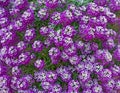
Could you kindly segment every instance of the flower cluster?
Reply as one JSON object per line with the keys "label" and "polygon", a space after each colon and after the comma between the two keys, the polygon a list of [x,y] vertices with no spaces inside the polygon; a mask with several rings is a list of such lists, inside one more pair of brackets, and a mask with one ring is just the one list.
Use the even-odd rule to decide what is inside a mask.
{"label": "flower cluster", "polygon": [[[78,6],[73,3],[67,2],[70,0],[34,0],[29,2],[29,0],[0,0],[0,93],[120,93],[120,30],[120,18],[119,20],[120,12],[120,0],[94,0],[94,1],[82,6]],[[79,3],[84,0],[75,0]]]}

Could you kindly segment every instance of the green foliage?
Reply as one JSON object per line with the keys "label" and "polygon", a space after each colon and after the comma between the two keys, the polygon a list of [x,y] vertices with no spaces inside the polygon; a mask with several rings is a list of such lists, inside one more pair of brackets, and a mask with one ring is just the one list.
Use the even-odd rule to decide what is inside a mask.
{"label": "green foliage", "polygon": [[30,65],[22,65],[21,67],[23,74],[30,74],[34,75],[34,73],[36,69],[33,64],[28,64]]}
{"label": "green foliage", "polygon": [[94,1],[92,0],[68,0],[68,3],[72,3],[76,5],[77,6],[87,5],[89,3]]}

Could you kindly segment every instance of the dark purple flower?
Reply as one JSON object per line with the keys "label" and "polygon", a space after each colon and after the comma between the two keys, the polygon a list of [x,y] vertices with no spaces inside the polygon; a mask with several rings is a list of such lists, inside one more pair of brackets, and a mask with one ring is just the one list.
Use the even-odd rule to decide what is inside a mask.
{"label": "dark purple flower", "polygon": [[28,7],[28,1],[26,0],[15,0],[13,3],[13,5],[14,7],[19,9],[22,10]]}
{"label": "dark purple flower", "polygon": [[4,7],[8,6],[8,5],[10,2],[10,0],[1,0],[0,3],[0,5]]}
{"label": "dark purple flower", "polygon": [[91,16],[98,16],[99,14],[99,9],[97,5],[98,4],[93,3],[89,3],[87,9],[87,14]]}
{"label": "dark purple flower", "polygon": [[117,50],[116,48],[113,54],[113,56],[116,60],[120,61],[120,47],[118,46]]}
{"label": "dark purple flower", "polygon": [[0,76],[6,74],[7,70],[6,66],[0,65]]}
{"label": "dark purple flower", "polygon": [[61,15],[61,19],[60,23],[61,23],[65,26],[70,24],[72,21],[73,23],[74,17],[71,11],[70,10],[66,10],[64,11],[63,11]]}
{"label": "dark purple flower", "polygon": [[113,49],[115,46],[114,40],[111,38],[110,37],[107,41],[103,42],[103,45],[101,45],[105,48],[109,50]]}
{"label": "dark purple flower", "polygon": [[106,0],[94,0],[94,1],[97,5],[104,6],[109,2]]}
{"label": "dark purple flower", "polygon": [[46,0],[46,7],[52,9],[56,8],[58,5],[58,0]]}

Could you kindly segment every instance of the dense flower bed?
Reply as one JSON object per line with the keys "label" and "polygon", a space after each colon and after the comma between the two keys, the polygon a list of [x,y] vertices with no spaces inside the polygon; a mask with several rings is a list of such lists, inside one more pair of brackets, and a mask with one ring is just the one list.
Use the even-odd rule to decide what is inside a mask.
{"label": "dense flower bed", "polygon": [[0,0],[0,93],[120,93],[120,0],[57,0],[8,0]]}

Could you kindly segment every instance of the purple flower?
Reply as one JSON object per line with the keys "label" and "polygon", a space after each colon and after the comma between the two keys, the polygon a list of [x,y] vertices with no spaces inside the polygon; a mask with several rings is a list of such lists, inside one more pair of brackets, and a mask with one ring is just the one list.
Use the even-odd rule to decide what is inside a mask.
{"label": "purple flower", "polygon": [[28,4],[28,1],[26,0],[15,0],[13,3],[13,5],[14,7],[19,9],[22,10],[26,8],[27,8]]}
{"label": "purple flower", "polygon": [[114,90],[115,84],[115,83],[114,79],[111,79],[109,80],[103,84],[102,83],[103,89],[105,89],[106,91],[110,90],[110,91]]}
{"label": "purple flower", "polygon": [[54,84],[52,88],[50,93],[61,93],[62,91],[62,87],[58,84]]}
{"label": "purple flower", "polygon": [[24,38],[25,38],[25,40],[29,42],[35,38],[36,34],[35,33],[35,29],[34,28],[26,30]]}
{"label": "purple flower", "polygon": [[45,63],[43,60],[39,59],[37,59],[34,64],[36,68],[38,68],[40,71],[43,67],[44,69]]}
{"label": "purple flower", "polygon": [[75,4],[69,4],[68,7],[69,10],[74,11],[75,11],[77,7],[76,8]]}
{"label": "purple flower", "polygon": [[[79,24],[86,24],[89,23],[90,19],[90,17],[86,15],[82,15],[84,16],[80,16]],[[81,25],[81,26],[82,26],[83,25]]]}
{"label": "purple flower", "polygon": [[41,20],[46,20],[49,16],[48,10],[45,8],[41,8],[38,12],[38,16],[40,19]]}
{"label": "purple flower", "polygon": [[97,74],[103,70],[103,65],[99,64],[100,63],[95,63],[94,66],[94,70]]}
{"label": "purple flower", "polygon": [[106,12],[106,17],[109,23],[115,23],[116,19],[116,14],[109,11]]}
{"label": "purple flower", "polygon": [[61,23],[65,26],[70,24],[72,21],[73,23],[74,17],[71,11],[70,10],[66,10],[64,11],[63,11],[61,15],[61,19],[60,23]]}
{"label": "purple flower", "polygon": [[16,57],[18,54],[18,50],[16,46],[10,46],[8,50],[8,55],[11,57]]}
{"label": "purple flower", "polygon": [[104,93],[101,85],[94,85],[92,88],[92,93]]}
{"label": "purple flower", "polygon": [[10,77],[6,75],[2,75],[1,77],[0,75],[0,86],[1,88],[8,87],[9,87],[10,83]]}
{"label": "purple flower", "polygon": [[104,6],[109,2],[106,0],[96,0],[94,1],[97,5]]}
{"label": "purple flower", "polygon": [[99,9],[97,5],[98,4],[93,3],[89,3],[87,7],[87,14],[91,16],[98,16],[99,14]]}
{"label": "purple flower", "polygon": [[80,87],[80,85],[78,81],[72,80],[68,83],[68,91],[70,89],[74,90],[78,90]]}
{"label": "purple flower", "polygon": [[29,83],[26,79],[22,78],[19,78],[16,83],[17,88],[20,89],[27,89],[29,87]]}
{"label": "purple flower", "polygon": [[17,77],[21,75],[22,73],[20,72],[22,72],[20,68],[18,66],[14,66],[13,68],[12,66],[12,74],[13,76],[17,76]]}
{"label": "purple flower", "polygon": [[56,81],[57,79],[57,73],[52,71],[48,71],[47,74],[47,80],[48,82],[52,82],[52,83]]}
{"label": "purple flower", "polygon": [[40,35],[47,36],[49,33],[49,28],[45,26],[44,26],[42,27],[41,27],[39,31],[40,33]]}
{"label": "purple flower", "polygon": [[113,49],[115,46],[114,40],[111,38],[110,37],[107,41],[103,42],[103,47],[109,50]]}
{"label": "purple flower", "polygon": [[76,55],[72,55],[74,56],[70,56],[69,59],[70,63],[73,65],[77,65],[79,62],[79,57]]}
{"label": "purple flower", "polygon": [[3,27],[7,26],[9,23],[10,22],[8,18],[6,17],[1,17],[0,20],[0,26]]}
{"label": "purple flower", "polygon": [[54,12],[51,17],[50,20],[50,22],[56,25],[60,24],[61,17],[61,13],[57,12]]}
{"label": "purple flower", "polygon": [[115,88],[116,90],[120,90],[120,80],[118,78],[115,82]]}
{"label": "purple flower", "polygon": [[[7,32],[2,36],[1,41],[0,41],[2,45],[13,45],[16,41],[17,39],[16,34],[12,32],[9,31]],[[16,39],[14,39],[15,37]]]}
{"label": "purple flower", "polygon": [[70,81],[72,77],[71,78],[71,73],[68,71],[61,73],[60,77],[61,77],[63,81],[68,82]]}
{"label": "purple flower", "polygon": [[119,76],[120,74],[120,67],[114,64],[115,65],[111,65],[110,70],[111,70],[114,77],[117,76]]}
{"label": "purple flower", "polygon": [[28,26],[23,22],[25,21],[21,18],[19,19],[14,21],[13,26],[14,30],[19,31],[25,31],[26,30],[26,26]]}
{"label": "purple flower", "polygon": [[69,25],[67,25],[64,29],[63,27],[62,35],[66,37],[66,36],[71,37],[73,37],[76,33],[76,32],[74,28],[75,27],[73,27]]}
{"label": "purple flower", "polygon": [[46,0],[46,7],[52,9],[56,8],[58,5],[58,0],[50,0],[52,1]]}
{"label": "purple flower", "polygon": [[42,88],[46,91],[47,91],[51,90],[52,86],[52,84],[51,83],[46,81],[42,81],[41,84]]}
{"label": "purple flower", "polygon": [[69,55],[64,51],[62,51],[61,56],[61,58],[64,62],[68,61],[69,57]]}
{"label": "purple flower", "polygon": [[35,52],[39,52],[43,50],[43,45],[41,41],[37,40],[33,42],[35,43],[32,44],[32,48]]}
{"label": "purple flower", "polygon": [[79,76],[78,76],[81,81],[84,82],[88,81],[90,78],[90,72],[86,70],[83,70],[79,72]]}
{"label": "purple flower", "polygon": [[99,72],[98,76],[99,74],[99,79],[103,82],[104,82],[112,78],[112,74],[111,70],[107,69],[104,69],[100,72]]}
{"label": "purple flower", "polygon": [[109,7],[112,11],[116,11],[120,10],[120,1],[118,0],[110,0]]}
{"label": "purple flower", "polygon": [[30,24],[33,23],[34,19],[34,11],[32,9],[28,9],[25,11],[24,12],[21,16],[21,17],[26,24]]}
{"label": "purple flower", "polygon": [[8,6],[8,5],[10,2],[10,0],[1,0],[0,3],[0,5],[4,7]]}
{"label": "purple flower", "polygon": [[27,43],[23,42],[25,41],[21,41],[17,43],[17,49],[20,51],[24,51],[27,47]]}
{"label": "purple flower", "polygon": [[120,61],[120,52],[119,45],[117,49],[116,48],[113,54],[113,56],[116,60]]}
{"label": "purple flower", "polygon": [[76,68],[77,72],[80,72],[85,69],[85,65],[84,62],[80,62],[79,64],[75,65],[75,70]]}
{"label": "purple flower", "polygon": [[67,48],[63,51],[65,51],[67,55],[72,56],[76,54],[76,46],[74,44],[68,47],[65,47]]}
{"label": "purple flower", "polygon": [[95,29],[91,27],[87,26],[88,27],[84,29],[81,31],[80,29],[80,35],[84,40],[89,41],[95,38],[95,32],[94,34],[95,30]]}
{"label": "purple flower", "polygon": [[36,72],[34,74],[34,79],[38,82],[42,81],[46,81],[47,79],[47,72],[44,70],[40,70],[42,71]]}
{"label": "purple flower", "polygon": [[60,50],[56,47],[52,47],[49,51],[49,56],[52,58],[58,58],[59,60],[60,54]]}
{"label": "purple flower", "polygon": [[[58,47],[59,47],[63,46],[64,40],[64,36],[62,34],[56,33],[56,34],[53,41],[54,41],[55,45]],[[61,31],[61,30],[60,29],[60,31]]]}
{"label": "purple flower", "polygon": [[82,93],[92,93],[92,90],[90,89],[85,89],[85,91],[84,89]]}
{"label": "purple flower", "polygon": [[4,75],[5,73],[6,75],[7,70],[6,66],[0,65],[0,76]]}
{"label": "purple flower", "polygon": [[73,39],[70,37],[64,37],[63,40],[63,45],[65,48],[68,47],[72,46],[73,42]]}
{"label": "purple flower", "polygon": [[28,52],[23,52],[25,53],[21,53],[19,56],[18,60],[20,64],[22,64],[27,65],[30,61],[31,60],[30,53]]}

